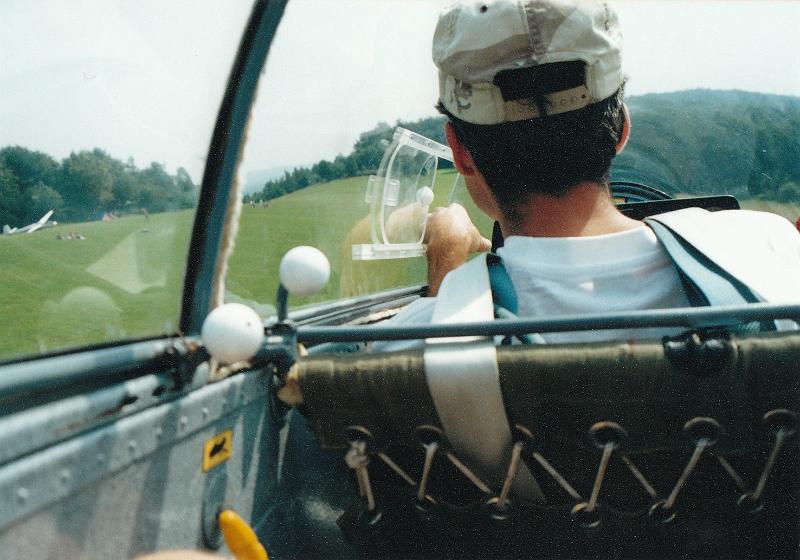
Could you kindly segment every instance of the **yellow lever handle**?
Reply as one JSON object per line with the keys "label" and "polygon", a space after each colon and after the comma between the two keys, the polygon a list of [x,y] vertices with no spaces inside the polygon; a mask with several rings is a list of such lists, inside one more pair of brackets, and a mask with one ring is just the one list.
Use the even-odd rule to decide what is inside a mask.
{"label": "yellow lever handle", "polygon": [[269,560],[268,554],[261,544],[252,528],[239,516],[233,510],[223,510],[218,517],[220,527],[226,543],[236,560]]}

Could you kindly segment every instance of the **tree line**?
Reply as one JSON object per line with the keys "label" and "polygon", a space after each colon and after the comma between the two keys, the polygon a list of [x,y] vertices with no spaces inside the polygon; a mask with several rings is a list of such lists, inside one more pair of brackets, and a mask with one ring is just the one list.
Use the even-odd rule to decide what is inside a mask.
{"label": "tree line", "polygon": [[174,175],[169,174],[162,164],[154,162],[142,169],[137,168],[130,158],[124,162],[112,157],[99,148],[89,151],[74,152],[60,162],[45,153],[18,146],[0,148],[0,223],[15,226],[31,223],[50,210],[54,210],[57,221],[72,222],[91,220],[106,212],[128,213],[139,212],[160,212],[195,207],[198,189],[184,168],[179,168]]}
{"label": "tree line", "polygon": [[[645,182],[671,193],[726,194],[800,203],[800,98],[736,91],[693,90],[666,94],[651,94],[629,98],[633,124],[630,145],[616,158],[611,178]],[[161,212],[193,207],[199,190],[183,167],[171,176],[159,162],[139,170],[130,159],[121,162],[100,149],[76,152],[59,162],[47,154],[15,145],[0,149],[0,224],[18,226],[33,222],[49,210],[55,210],[57,219],[64,222],[90,220],[105,212]],[[360,135],[350,154],[284,173],[282,178],[267,181],[260,192],[245,197],[245,202],[267,201],[318,183],[375,173],[398,125],[445,144],[442,116],[411,121],[398,121],[394,127],[384,122]],[[440,162],[446,168],[450,162]]]}
{"label": "tree line", "polygon": [[[627,147],[616,159],[612,171],[612,179],[629,180],[648,183],[670,193],[715,194],[733,194],[741,197],[758,198],[800,203],[800,98],[738,91],[690,90],[681,92],[635,96],[628,98],[633,124],[631,138]],[[309,167],[298,168],[280,178],[267,181],[261,191],[247,197],[246,201],[267,201],[318,183],[375,173],[395,128],[381,122],[374,128],[361,134],[349,155],[339,155],[332,161],[323,160]],[[438,116],[410,122],[398,121],[398,125],[444,144],[443,117]]]}
{"label": "tree line", "polygon": [[[323,160],[309,167],[297,168],[290,172],[286,171],[282,177],[267,181],[261,191],[245,197],[245,202],[258,202],[267,201],[318,183],[322,183],[344,178],[367,175],[376,173],[385,150],[391,141],[395,127],[381,121],[375,128],[361,134],[349,155],[339,155],[333,161]],[[414,121],[398,121],[396,125],[413,131],[438,142],[445,144],[442,117],[430,117]],[[440,162],[440,167],[453,167],[448,161]]]}

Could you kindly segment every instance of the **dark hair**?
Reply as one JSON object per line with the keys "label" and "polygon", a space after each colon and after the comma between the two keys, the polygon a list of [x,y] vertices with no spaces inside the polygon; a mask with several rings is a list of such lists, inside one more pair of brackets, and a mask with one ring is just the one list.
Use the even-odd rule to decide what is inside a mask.
{"label": "dark hair", "polygon": [[516,204],[526,201],[528,194],[537,193],[561,196],[567,193],[570,187],[583,181],[593,181],[607,185],[609,169],[624,127],[623,86],[615,94],[608,98],[579,110],[528,120],[492,125],[477,125],[459,119],[448,112],[440,101],[436,108],[448,117],[458,138],[470,152],[478,168],[486,180],[503,212],[513,217]]}

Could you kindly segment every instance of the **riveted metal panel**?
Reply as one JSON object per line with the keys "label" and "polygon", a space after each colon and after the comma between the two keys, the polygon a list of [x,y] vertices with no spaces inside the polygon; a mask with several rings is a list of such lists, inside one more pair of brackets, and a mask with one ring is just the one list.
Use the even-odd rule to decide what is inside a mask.
{"label": "riveted metal panel", "polygon": [[172,377],[167,374],[145,376],[87,393],[69,397],[14,414],[0,418],[0,465],[71,437],[91,428],[134,413],[176,396],[169,391],[173,384]]}
{"label": "riveted metal panel", "polygon": [[[271,421],[268,395],[269,375],[252,371],[197,390],[176,401],[165,403],[98,427],[0,467],[0,558],[128,558],[145,551],[169,548],[202,546],[201,512],[203,502],[212,485],[216,496],[222,483],[224,501],[248,519],[262,519],[266,512],[266,498],[275,492],[278,466],[278,426]],[[204,441],[225,429],[232,429],[236,441],[231,459],[204,474],[201,469]]]}

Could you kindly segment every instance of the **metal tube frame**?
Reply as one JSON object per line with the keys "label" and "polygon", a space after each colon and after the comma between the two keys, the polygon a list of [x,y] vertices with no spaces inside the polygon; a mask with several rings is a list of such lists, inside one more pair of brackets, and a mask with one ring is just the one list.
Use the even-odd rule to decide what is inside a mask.
{"label": "metal tube frame", "polygon": [[301,326],[297,328],[297,337],[299,342],[310,344],[333,341],[342,342],[419,339],[470,336],[505,336],[519,334],[565,332],[654,327],[684,327],[690,329],[721,329],[751,322],[785,318],[800,322],[800,305],[760,303],[747,305],[664,309],[657,310],[563,316],[534,319],[500,319],[489,321],[448,325],[426,325],[324,326]]}

